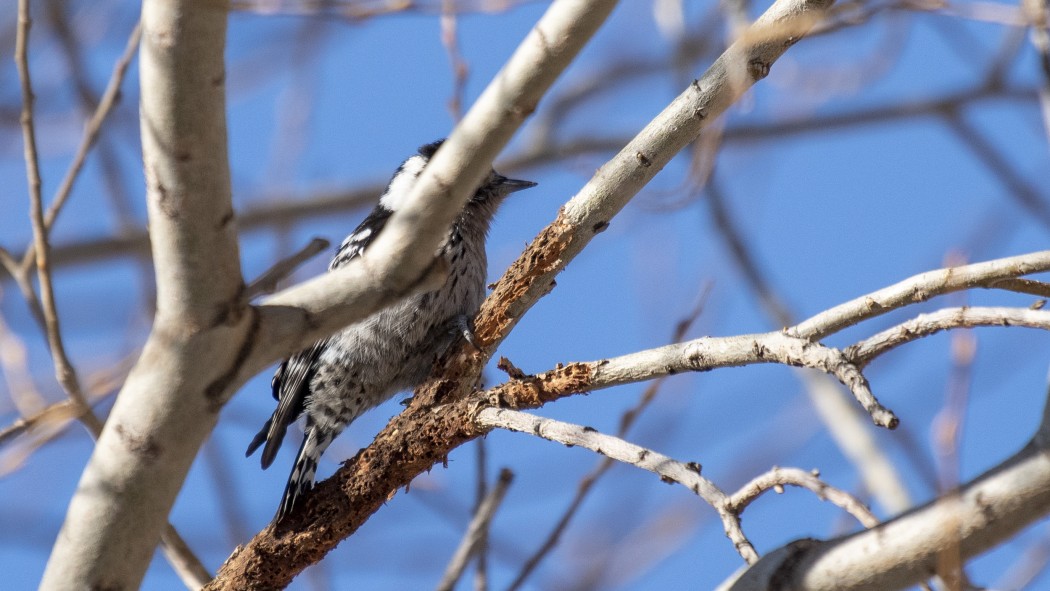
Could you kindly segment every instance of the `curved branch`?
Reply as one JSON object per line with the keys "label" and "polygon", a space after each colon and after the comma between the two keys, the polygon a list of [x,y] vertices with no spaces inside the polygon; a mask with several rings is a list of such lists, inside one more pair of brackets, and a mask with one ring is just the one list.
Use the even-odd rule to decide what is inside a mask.
{"label": "curved branch", "polygon": [[530,434],[569,446],[580,446],[610,458],[654,473],[664,482],[681,484],[698,496],[718,512],[727,536],[744,559],[750,564],[758,560],[758,553],[742,531],[737,513],[729,506],[729,497],[711,481],[701,475],[701,465],[695,462],[684,463],[649,449],[634,444],[619,438],[601,433],[592,428],[541,417],[513,410],[489,408],[480,410],[475,419],[479,424],[488,428],[501,428]]}
{"label": "curved branch", "polygon": [[1018,308],[992,307],[961,307],[942,309],[932,313],[921,315],[870,337],[843,350],[846,358],[859,368],[863,368],[877,357],[893,349],[909,342],[947,330],[957,328],[969,328],[983,326],[1020,326],[1046,330],[1050,330],[1050,311]]}
{"label": "curved branch", "polygon": [[971,288],[997,288],[1002,280],[1015,278],[1035,273],[1050,271],[1050,250],[1040,251],[961,266],[944,268],[916,275],[890,286],[841,304],[814,316],[789,329],[788,334],[811,340],[821,339],[846,327],[908,305],[925,301],[935,296]]}
{"label": "curved branch", "polygon": [[821,499],[832,503],[856,518],[866,528],[875,527],[879,522],[870,509],[854,496],[821,480],[816,472],[808,472],[795,468],[785,468],[776,467],[754,478],[726,499],[727,509],[739,514],[764,493],[770,490],[781,492],[784,485],[789,485],[807,489]]}

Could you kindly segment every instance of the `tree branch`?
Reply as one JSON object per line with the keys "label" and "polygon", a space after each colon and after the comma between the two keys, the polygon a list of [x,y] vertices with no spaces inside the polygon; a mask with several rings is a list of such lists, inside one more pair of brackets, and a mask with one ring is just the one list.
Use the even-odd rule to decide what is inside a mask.
{"label": "tree branch", "polygon": [[460,544],[455,551],[441,579],[436,588],[440,591],[452,591],[479,545],[486,538],[490,523],[496,511],[499,507],[513,479],[513,474],[509,469],[503,468],[495,485],[478,506]]}
{"label": "tree branch", "polygon": [[510,409],[487,408],[480,411],[475,419],[478,424],[490,428],[501,428],[530,434],[569,446],[580,446],[602,455],[656,474],[664,482],[681,484],[718,511],[727,535],[743,558],[749,563],[757,562],[758,554],[741,529],[737,514],[727,509],[728,497],[721,489],[701,474],[701,465],[695,462],[681,462],[652,450],[634,444],[619,438],[601,433],[592,428],[541,417]]}
{"label": "tree branch", "polygon": [[849,301],[814,316],[789,329],[788,334],[807,339],[821,339],[850,325],[875,317],[904,306],[925,301],[932,297],[966,289],[979,288],[997,288],[1000,281],[1050,270],[1050,250],[1045,250],[966,265],[940,269],[913,276],[896,284]]}
{"label": "tree branch", "polygon": [[219,407],[211,392],[229,381],[224,363],[235,359],[253,324],[246,314],[238,314],[237,299],[243,288],[231,205],[226,150],[224,83],[225,8],[208,2],[147,0],[143,5],[140,74],[142,88],[141,123],[151,231],[158,288],[158,314],[143,353],[124,385],[78,485],[40,585],[47,590],[78,587],[137,588],[166,526],[167,515],[200,444],[214,425]]}
{"label": "tree branch", "polygon": [[767,590],[773,585],[806,591],[833,590],[841,591],[899,589],[918,583],[937,570],[938,555],[949,547],[957,547],[962,560],[968,559],[1000,543],[1050,511],[1050,450],[1047,446],[1047,430],[1045,422],[1031,442],[1007,460],[949,494],[869,530],[823,542],[807,539],[794,542],[769,553],[748,569],[735,575],[720,586],[719,591]]}
{"label": "tree branch", "polygon": [[[529,114],[533,113],[540,98],[611,12],[616,0],[555,1],[427,164],[405,201],[365,253],[341,269],[270,297],[260,307],[259,345],[245,364],[253,373],[274,360],[287,355],[336,330],[379,309],[370,303],[392,294],[400,297],[419,284],[421,273],[434,265],[433,255],[451,223],[490,168],[494,158]],[[358,294],[346,294],[347,278],[353,276]],[[364,296],[360,304],[353,296]]]}
{"label": "tree branch", "polygon": [[1050,311],[1018,308],[984,307],[943,308],[928,314],[923,314],[879,333],[849,347],[843,351],[845,357],[858,367],[862,369],[875,358],[901,345],[948,329],[987,326],[1020,326],[1046,330],[1050,330]]}
{"label": "tree branch", "polygon": [[[50,230],[71,193],[74,184],[85,162],[88,155],[98,139],[102,126],[109,114],[119,101],[120,89],[127,70],[138,51],[139,42],[141,37],[141,23],[136,23],[128,39],[124,52],[118,60],[104,92],[94,112],[85,127],[84,133],[73,160],[64,176],[44,219],[45,227]],[[37,246],[35,242],[26,249],[21,265],[23,270],[28,269],[34,259]]]}

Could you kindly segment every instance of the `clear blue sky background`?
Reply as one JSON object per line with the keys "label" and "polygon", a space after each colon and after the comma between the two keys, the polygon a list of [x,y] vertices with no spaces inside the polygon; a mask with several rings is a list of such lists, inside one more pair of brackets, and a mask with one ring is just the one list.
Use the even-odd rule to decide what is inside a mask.
{"label": "clear blue sky background", "polygon": [[[1044,249],[1049,229],[1020,207],[1014,193],[939,117],[918,117],[725,144],[716,175],[734,218],[776,290],[800,318],[942,264],[949,252],[975,261]],[[436,15],[414,13],[353,24],[334,18],[240,14],[230,16],[228,59],[230,154],[238,208],[386,179],[415,147],[449,133],[452,78]],[[703,202],[686,193],[688,161],[674,160],[559,279],[557,288],[530,312],[498,352],[529,373],[543,371],[560,362],[597,359],[663,344],[709,285],[706,306],[689,336],[736,334],[774,329],[731,261]],[[942,16],[887,13],[860,27],[798,44],[723,121],[728,130],[802,118],[818,118],[963,92],[983,81],[1012,29]],[[729,491],[773,465],[819,468],[826,481],[864,496],[857,476],[825,433],[792,371],[781,367],[755,367],[673,377],[629,439],[684,461],[702,462],[704,474]],[[741,564],[712,510],[681,487],[667,486],[650,474],[620,465],[598,487],[555,553],[533,579],[531,589],[572,589],[585,564],[604,574],[595,589],[711,588]],[[469,519],[476,476],[473,445],[467,445],[396,497],[320,566],[334,589],[431,589]],[[272,410],[268,372],[250,381],[232,401],[187,481],[170,518],[212,570],[233,548],[268,522],[278,502],[296,444],[290,444],[265,473],[242,450]],[[1048,335],[1025,329],[980,329],[961,453],[961,479],[972,478],[1022,446],[1037,425],[1046,386]],[[9,472],[21,448],[0,449],[0,567],[6,589],[34,588],[91,447],[84,429],[74,426]],[[493,529],[492,588],[504,588],[568,502],[580,477],[598,461],[593,454],[518,434],[497,432],[487,438],[490,474],[507,465],[517,476]],[[144,341],[150,323],[142,310],[144,275],[132,260],[61,269],[56,290],[71,356],[83,375],[112,364]],[[867,370],[875,393],[903,419],[900,432],[878,433],[918,503],[935,494],[909,446],[930,463],[929,427],[943,402],[951,370],[949,335],[937,335],[885,356]],[[591,154],[514,174],[541,183],[504,206],[490,235],[490,275],[495,279],[610,154]],[[83,125],[64,61],[42,14],[33,30],[32,66],[37,88],[45,195],[53,195]],[[1048,201],[1046,132],[1031,92],[1011,99],[974,102],[963,114],[1037,198]],[[611,91],[566,118],[556,137],[631,137],[709,64],[708,57],[675,76],[659,72]],[[650,1],[626,0],[553,90],[555,95],[623,60],[667,56],[673,44],[655,26]],[[799,490],[759,500],[745,515],[745,528],[761,553],[803,536],[826,537],[857,527],[836,509]],[[472,14],[459,19],[459,41],[470,70],[465,99],[469,106],[543,11],[539,1],[496,14]],[[100,91],[137,15],[133,2],[74,2],[71,11],[96,93]],[[283,235],[259,231],[242,236],[244,275],[254,277],[287,251],[318,235],[338,242],[365,215],[364,211],[291,225]],[[58,245],[117,232],[97,158],[91,159],[53,236]],[[3,122],[0,244],[17,252],[30,238],[18,122]],[[145,224],[136,124],[137,74],[133,69],[105,140],[117,152],[137,227]],[[567,399],[538,412],[611,432],[645,386],[640,384]],[[13,284],[5,281],[0,309],[11,329],[25,341],[40,390],[59,401],[45,346]],[[870,322],[827,341],[842,346],[922,312],[964,303],[1027,306],[1032,298],[984,292],[942,298]],[[1048,536],[1043,522],[973,563],[969,572],[977,584],[994,585],[1020,552]],[[400,407],[392,401],[357,421],[326,454],[322,476],[367,443]],[[1005,85],[1032,90],[1039,81],[1036,54],[1027,46],[1005,64]],[[181,584],[160,557],[147,575],[145,589],[177,589]],[[17,76],[9,58],[0,71],[0,100],[17,106]],[[686,2],[687,31],[709,21],[713,2]],[[4,52],[13,48],[14,3],[3,8]],[[323,272],[328,254],[301,268],[299,279]],[[0,425],[17,418],[5,395],[0,397]],[[212,477],[218,471],[233,502],[225,507]],[[506,153],[516,153],[531,130],[528,123]],[[303,574],[292,587],[309,590],[318,579]],[[243,527],[224,525],[232,511]],[[1029,588],[1050,586],[1045,574]],[[489,383],[503,379],[492,367]]]}

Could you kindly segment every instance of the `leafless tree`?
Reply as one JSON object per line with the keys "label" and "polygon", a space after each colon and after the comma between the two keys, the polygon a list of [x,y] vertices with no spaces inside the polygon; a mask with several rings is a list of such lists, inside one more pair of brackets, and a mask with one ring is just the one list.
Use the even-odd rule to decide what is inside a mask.
{"label": "leafless tree", "polygon": [[[6,239],[0,252],[6,282],[22,294],[26,312],[46,339],[61,401],[39,392],[25,357],[28,328],[20,319],[0,324],[0,356],[12,404],[12,422],[0,428],[5,479],[21,478],[17,466],[79,421],[95,441],[42,576],[42,589],[123,589],[140,587],[157,545],[189,589],[279,589],[353,535],[394,496],[469,442],[477,442],[479,473],[486,464],[485,435],[508,430],[603,455],[533,550],[512,551],[519,570],[509,588],[522,588],[553,553],[589,494],[616,462],[649,472],[697,497],[717,519],[741,565],[720,589],[890,589],[917,585],[967,589],[966,563],[1050,514],[1050,404],[1026,444],[978,476],[966,478],[957,470],[974,354],[969,328],[1003,326],[1050,330],[1050,311],[1041,309],[1050,285],[1027,276],[1050,271],[1050,250],[1002,252],[974,263],[951,257],[942,267],[915,274],[900,266],[882,287],[849,285],[846,291],[865,295],[807,306],[809,317],[796,314],[749,242],[716,163],[727,148],[919,117],[935,118],[990,173],[1031,232],[1050,230],[1050,201],[998,138],[966,115],[992,102],[1040,111],[1038,170],[1045,170],[1050,123],[1050,48],[1047,3],[1036,0],[1017,6],[919,1],[778,0],[765,7],[735,1],[703,7],[679,0],[655,0],[646,7],[671,48],[670,55],[615,56],[554,86],[617,7],[615,0],[553,0],[504,65],[465,111],[470,54],[458,44],[458,18],[534,7],[535,3],[489,0],[296,2],[143,0],[140,20],[127,18],[126,38],[102,93],[83,58],[87,43],[75,24],[90,17],[59,1],[19,0],[10,35],[20,94],[2,108],[0,125],[21,131],[32,240],[20,252]],[[601,162],[495,283],[475,322],[479,351],[465,344],[440,361],[431,377],[371,442],[316,487],[303,511],[219,551],[227,559],[213,576],[169,517],[193,463],[228,416],[220,414],[243,384],[275,362],[407,295],[436,287],[446,278],[432,254],[470,194],[508,144],[501,170],[579,168],[579,162]],[[229,150],[229,97],[274,55],[265,47],[234,69],[226,56],[230,13],[298,13],[308,25],[275,45],[305,61],[324,53],[319,21],[369,23],[406,12],[437,15],[453,78],[449,108],[456,124],[408,199],[362,258],[338,270],[284,286],[297,267],[329,246],[323,238],[294,246],[254,279],[242,269],[241,242],[249,231],[279,236],[296,223],[369,205],[381,189],[374,179],[300,199],[254,199],[234,207]],[[535,304],[555,289],[555,281],[648,185],[660,171],[681,165],[686,180],[658,205],[668,217],[689,206],[703,208],[735,274],[772,330],[697,338],[689,331],[709,306],[705,296],[672,332],[672,343],[589,361],[569,360],[531,375],[501,357],[504,382],[480,388],[484,368]],[[671,375],[761,364],[791,366],[827,434],[861,484],[824,478],[815,470],[744,463],[742,480],[708,475],[694,458],[678,458],[631,431]],[[1001,48],[967,45],[984,66],[972,85],[918,101],[858,106],[835,113],[727,123],[724,114],[749,99],[780,59],[797,51],[845,47],[875,23],[887,23],[888,54],[848,70],[863,83],[908,59],[894,53],[901,24],[930,13],[941,19],[949,43],[965,44],[969,21],[1007,31]],[[54,282],[81,265],[100,267],[114,257],[134,258],[151,324],[148,336],[123,359],[85,378],[71,357]],[[951,331],[953,374],[935,430],[933,469],[913,450],[896,458],[873,426],[892,430],[907,419],[884,405],[871,363],[943,331]],[[844,535],[798,539],[766,551],[740,518],[765,493],[790,486],[808,491],[859,522]],[[71,77],[44,76],[44,87],[65,86],[87,115],[72,158],[49,200],[41,160],[54,160],[38,140],[47,124],[36,108],[42,78],[30,49],[45,22],[48,51],[65,57]],[[482,474],[461,544],[437,556],[450,564],[429,574],[441,589],[453,589],[473,563],[476,589],[490,586],[486,563],[502,539],[493,523],[511,486],[512,473],[506,469],[490,484]],[[638,92],[652,76],[676,84],[677,96],[635,133],[617,134],[616,127],[569,132],[585,111],[619,92]],[[73,198],[103,200],[74,190],[91,158],[102,175],[117,230],[100,239],[57,242],[54,225]],[[525,412],[568,398],[636,383],[648,386],[613,431]],[[148,229],[138,222],[119,151],[137,126]],[[1050,557],[1043,535],[1009,574],[1019,587],[1042,571]],[[845,78],[827,69],[777,92],[824,92]],[[905,467],[927,474],[937,494],[917,504],[905,483]],[[596,562],[602,576],[581,566],[568,588],[610,587],[609,563]],[[1035,58],[1038,84],[1016,83],[1009,74],[1019,55]],[[243,500],[220,491],[230,529],[250,533],[235,507]],[[967,295],[982,290],[1003,295],[990,305],[972,305]],[[138,95],[124,81],[137,59]],[[793,69],[821,66],[822,60],[794,60]],[[822,175],[819,162],[793,174]],[[117,4],[104,9],[127,16],[129,7]],[[137,105],[121,104],[122,94],[138,96]],[[947,306],[918,306],[955,297]],[[289,137],[286,150],[308,139]],[[223,490],[223,468],[213,478]]]}

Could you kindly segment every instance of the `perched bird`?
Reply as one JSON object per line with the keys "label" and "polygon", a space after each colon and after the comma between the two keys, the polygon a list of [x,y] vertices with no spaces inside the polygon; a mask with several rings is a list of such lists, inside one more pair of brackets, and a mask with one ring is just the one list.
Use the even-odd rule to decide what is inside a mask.
{"label": "perched bird", "polygon": [[[275,522],[292,512],[313,484],[319,458],[337,435],[360,415],[401,391],[416,387],[428,376],[437,357],[461,336],[473,343],[470,321],[478,311],[484,295],[487,266],[485,242],[490,222],[503,199],[513,192],[535,186],[533,182],[509,179],[492,170],[456,219],[438,253],[450,266],[445,284],[437,290],[409,297],[316,343],[282,362],[271,381],[273,396],[278,402],[277,409],[248,446],[247,457],[265,442],[260,462],[265,470],[272,464],[289,425],[301,415],[306,414],[304,437],[289,478]],[[396,171],[376,207],[342,243],[328,270],[339,268],[364,252],[408,195],[420,174],[443,142],[439,141],[421,147],[418,153],[404,161]]]}

